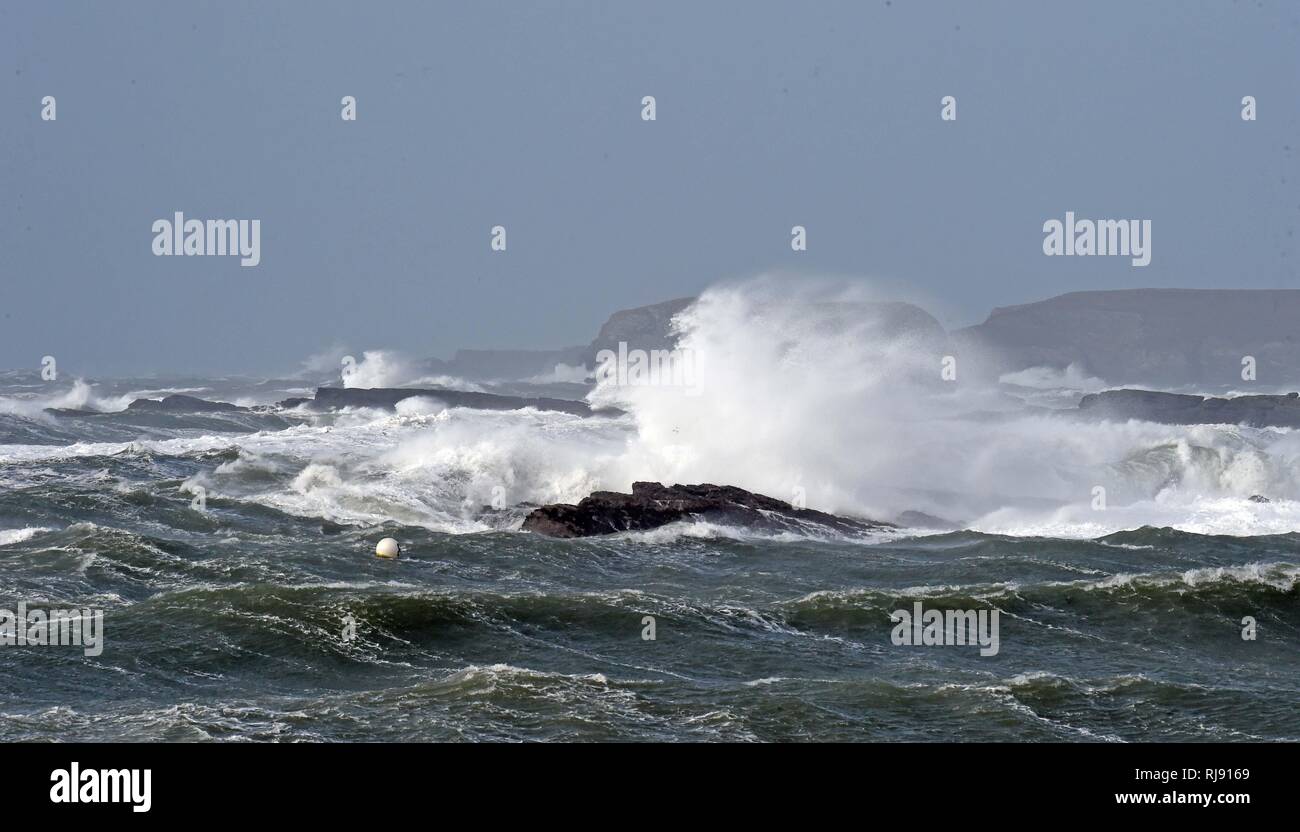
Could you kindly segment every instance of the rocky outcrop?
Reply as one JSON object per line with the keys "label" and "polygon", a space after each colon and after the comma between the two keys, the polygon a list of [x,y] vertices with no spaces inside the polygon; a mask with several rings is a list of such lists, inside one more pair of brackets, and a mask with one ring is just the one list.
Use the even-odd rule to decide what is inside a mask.
{"label": "rocky outcrop", "polygon": [[137,399],[130,403],[124,411],[105,411],[81,408],[45,408],[44,412],[55,416],[66,417],[110,417],[122,414],[161,414],[184,415],[211,413],[248,413],[266,410],[264,407],[250,408],[229,403],[212,401],[181,394],[174,394],[161,399]]}
{"label": "rocky outcrop", "polygon": [[527,408],[563,412],[585,417],[597,414],[617,415],[612,411],[595,411],[585,402],[546,398],[528,398],[477,392],[436,389],[401,388],[350,388],[320,387],[313,400],[292,399],[281,403],[281,407],[304,405],[313,410],[322,411],[353,407],[392,409],[402,400],[419,397],[429,398],[450,407],[462,407],[485,410],[517,410]]}
{"label": "rocky outcrop", "polygon": [[1081,399],[1077,411],[1083,416],[1116,420],[1137,420],[1180,425],[1207,424],[1235,424],[1256,427],[1300,427],[1300,394],[1239,396],[1230,398],[1219,398],[1130,389],[1122,389],[1087,395]]}
{"label": "rocky outcrop", "polygon": [[148,399],[137,399],[127,407],[127,411],[138,412],[193,413],[226,412],[247,412],[248,408],[224,402],[216,402],[181,394],[173,394],[160,400]]}
{"label": "rocky outcrop", "polygon": [[802,534],[858,535],[894,527],[890,524],[849,519],[809,509],[797,508],[786,502],[733,487],[708,484],[667,486],[652,482],[635,482],[631,494],[605,491],[595,492],[575,505],[553,504],[534,509],[524,520],[523,529],[550,537],[571,538],[630,531],[642,531],[681,521],[704,521],[770,532],[791,532]]}
{"label": "rocky outcrop", "polygon": [[995,309],[984,323],[953,333],[962,351],[971,361],[962,360],[966,368],[982,362],[994,374],[1047,366],[1061,371],[1071,365],[1110,384],[1140,384],[1160,387],[1240,384],[1243,357],[1253,356],[1259,382],[1276,385],[1296,380],[1295,367],[1300,365],[1300,336],[1296,335],[1295,322],[1300,319],[1300,290],[1248,290],[1136,289],[1130,290],[1075,292],[1034,303]]}

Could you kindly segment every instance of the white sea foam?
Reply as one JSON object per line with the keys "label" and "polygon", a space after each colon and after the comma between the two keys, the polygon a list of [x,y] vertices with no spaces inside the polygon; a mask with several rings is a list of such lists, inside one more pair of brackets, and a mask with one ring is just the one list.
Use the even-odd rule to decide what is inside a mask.
{"label": "white sea foam", "polygon": [[[80,379],[76,379],[70,387],[59,386],[47,393],[39,392],[20,395],[0,396],[0,413],[6,413],[29,418],[48,418],[44,412],[46,408],[64,408],[73,409],[92,408],[97,409],[99,403],[94,394],[92,386]],[[112,406],[116,402],[109,401],[107,406]]]}
{"label": "white sea foam", "polygon": [[[606,470],[610,486],[625,487],[627,477],[679,482],[725,482],[785,499],[802,494],[809,506],[836,512],[887,518],[907,508],[955,518],[977,529],[999,533],[1092,536],[1148,524],[1169,525],[1204,533],[1263,534],[1300,528],[1300,484],[1293,473],[1300,455],[1300,435],[1288,430],[1078,421],[1053,414],[991,415],[1000,393],[959,377],[954,383],[939,381],[940,360],[931,347],[843,311],[872,298],[861,287],[820,284],[796,286],[765,279],[710,290],[678,318],[682,347],[699,355],[700,389],[602,384],[591,398],[631,409],[637,430],[617,465]],[[1094,487],[1106,488],[1106,511],[1093,511]],[[1093,383],[1076,371],[1051,381]],[[1254,494],[1267,495],[1273,503],[1249,502]]]}
{"label": "white sea foam", "polygon": [[[124,453],[191,454],[238,449],[240,462],[225,462],[194,480],[215,496],[258,501],[289,512],[361,524],[397,521],[453,532],[482,531],[482,506],[577,501],[597,489],[628,490],[635,480],[731,484],[826,511],[888,520],[906,509],[926,512],[980,531],[1016,535],[1092,537],[1144,525],[1171,526],[1193,532],[1244,535],[1300,530],[1300,434],[1289,430],[1077,421],[1049,413],[1014,412],[1006,406],[1005,389],[966,378],[963,352],[953,383],[940,379],[941,347],[862,311],[873,295],[860,286],[837,283],[789,283],[768,278],[712,288],[676,319],[682,344],[699,358],[696,386],[620,386],[606,378],[591,395],[592,402],[628,409],[625,417],[585,419],[557,412],[494,412],[445,407],[435,398],[404,401],[395,413],[361,408],[315,417],[287,429],[240,435],[203,435],[122,443],[0,446],[0,463],[30,463]],[[387,353],[367,353],[349,386],[379,386],[411,379],[409,363]],[[54,399],[0,403],[12,411],[89,404],[92,391],[80,382]],[[1070,371],[1049,377],[1033,373],[1015,380],[1035,386],[1094,382]],[[1106,510],[1094,510],[1094,488],[1106,488]]]}
{"label": "white sea foam", "polygon": [[364,352],[361,361],[357,362],[343,377],[344,386],[350,388],[369,388],[396,387],[408,379],[413,377],[415,372],[403,358],[389,351],[374,350]]}
{"label": "white sea foam", "polygon": [[46,527],[27,527],[18,529],[6,529],[0,530],[0,547],[12,545],[24,542],[32,538],[41,533],[51,531],[51,529]]}
{"label": "white sea foam", "polygon": [[177,394],[198,395],[210,391],[210,387],[171,387],[135,390],[117,395],[101,395],[97,393],[95,387],[82,379],[74,379],[71,385],[51,383],[51,392],[29,392],[22,395],[0,396],[0,413],[7,413],[30,418],[49,418],[46,409],[83,409],[104,412],[121,412],[137,399],[156,399]]}
{"label": "white sea foam", "polygon": [[1020,371],[1002,375],[999,380],[1001,383],[1039,390],[1064,390],[1094,392],[1105,389],[1110,386],[1098,378],[1087,376],[1077,364],[1071,364],[1063,370],[1042,366],[1033,367]]}

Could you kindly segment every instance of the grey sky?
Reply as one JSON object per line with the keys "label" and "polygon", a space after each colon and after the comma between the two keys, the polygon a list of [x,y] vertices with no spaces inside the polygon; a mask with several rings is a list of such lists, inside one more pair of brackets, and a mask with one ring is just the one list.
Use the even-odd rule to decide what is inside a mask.
{"label": "grey sky", "polygon": [[[1081,289],[1137,287],[1296,287],[1300,204],[1300,3],[1264,2],[809,2],[401,3],[226,3],[3,3],[0,11],[0,367],[33,367],[51,353],[65,372],[280,371],[333,344],[445,356],[458,347],[552,347],[587,341],[611,310],[698,292],[713,282],[772,269],[878,277],[920,299],[950,327],[980,320],[994,307]],[[261,219],[262,265],[243,269],[233,257],[153,257],[151,223],[180,209],[191,217]],[[1124,257],[1043,257],[1041,224],[1070,210],[1085,218],[1151,218],[1153,263],[1134,269]],[[809,251],[791,252],[788,232],[795,223],[808,227]],[[489,228],[507,226],[509,251],[490,252]],[[358,97],[358,121],[339,120],[341,96]],[[958,121],[939,120],[941,96],[957,96]],[[1258,98],[1258,122],[1239,119],[1241,96]],[[640,121],[641,96],[657,96],[658,121]],[[39,120],[43,95],[57,96],[57,122]]]}

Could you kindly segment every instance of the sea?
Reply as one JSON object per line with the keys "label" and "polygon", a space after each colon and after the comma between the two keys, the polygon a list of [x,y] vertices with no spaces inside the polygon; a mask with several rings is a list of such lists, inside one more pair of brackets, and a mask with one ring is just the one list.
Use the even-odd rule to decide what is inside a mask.
{"label": "sea", "polygon": [[[274,402],[312,393],[311,383],[238,377],[169,377],[43,380],[36,371],[0,373],[0,607],[102,609],[102,650],[93,656],[78,646],[0,643],[0,741],[729,741],[1297,741],[1300,706],[1300,444],[1289,430],[1078,423],[1047,407],[1006,411],[932,407],[929,418],[854,405],[881,385],[845,382],[834,362],[824,375],[796,366],[788,377],[686,392],[638,391],[618,414],[590,418],[530,409],[502,412],[443,407],[434,396],[403,401],[395,412],[355,409],[322,414]],[[899,523],[853,540],[685,522],[644,532],[560,541],[519,530],[533,505],[576,501],[597,489],[626,490],[635,479],[733,484],[837,513]],[[922,608],[997,613],[998,647],[992,656],[971,643],[899,643],[897,613]],[[176,393],[247,406],[245,411],[176,414],[128,410],[131,401]],[[385,536],[400,542],[399,559],[377,559],[374,547]]]}

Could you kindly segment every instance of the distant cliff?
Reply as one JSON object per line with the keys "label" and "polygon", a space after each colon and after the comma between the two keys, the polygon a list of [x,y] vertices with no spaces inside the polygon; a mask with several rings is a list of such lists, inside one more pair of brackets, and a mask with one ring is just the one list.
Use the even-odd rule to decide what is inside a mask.
{"label": "distant cliff", "polygon": [[1087,374],[1113,384],[1133,383],[1157,386],[1242,384],[1242,358],[1255,357],[1257,379],[1262,385],[1287,385],[1300,380],[1300,290],[1244,290],[1138,289],[1068,293],[1040,302],[995,309],[984,323],[953,333],[958,344],[982,354],[988,361],[980,363],[995,372],[1010,372],[1041,366],[1063,369],[1074,363]]}
{"label": "distant cliff", "polygon": [[596,356],[601,350],[608,349],[617,353],[619,342],[626,342],[629,349],[654,350],[672,350],[677,341],[671,330],[672,318],[692,304],[697,298],[684,297],[649,305],[614,312],[601,328],[587,349],[585,355],[588,367],[596,367]]}
{"label": "distant cliff", "polygon": [[[932,354],[952,352],[965,372],[994,376],[1043,366],[1062,370],[1071,366],[1108,384],[1157,387],[1242,385],[1242,360],[1248,355],[1255,359],[1256,380],[1267,388],[1300,384],[1300,290],[1244,290],[1138,289],[1071,293],[1033,303],[995,309],[984,323],[956,331],[950,340],[936,320],[921,308],[905,303],[848,304],[836,308],[842,315],[883,335],[904,339],[930,363]],[[671,319],[696,300],[688,297],[614,312],[588,345],[555,350],[462,350],[450,361],[430,360],[430,370],[471,379],[522,379],[554,373],[557,364],[595,368],[597,354],[605,348],[616,352],[620,341],[640,350],[672,349],[676,342]]]}
{"label": "distant cliff", "polygon": [[1144,390],[1120,389],[1083,396],[1077,412],[1084,417],[1117,420],[1137,420],[1180,425],[1207,424],[1235,424],[1256,427],[1300,427],[1300,394],[1238,396],[1229,398],[1205,397]]}

